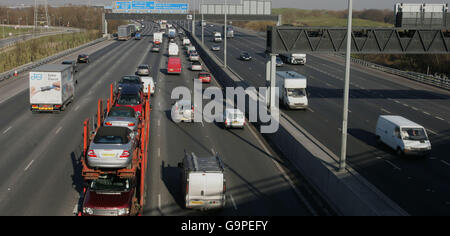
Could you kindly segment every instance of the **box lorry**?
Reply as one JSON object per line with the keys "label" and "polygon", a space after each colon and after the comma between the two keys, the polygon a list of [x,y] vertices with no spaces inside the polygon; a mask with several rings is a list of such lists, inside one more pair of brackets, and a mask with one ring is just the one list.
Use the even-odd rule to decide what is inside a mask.
{"label": "box lorry", "polygon": [[72,73],[72,65],[48,64],[34,69],[29,73],[29,79],[30,107],[31,111],[63,111],[69,103],[70,103],[74,100],[75,84]]}
{"label": "box lorry", "polygon": [[176,29],[174,28],[169,28],[168,33],[168,38],[171,39],[175,39],[176,35]]}
{"label": "box lorry", "polygon": [[299,64],[304,65],[306,64],[306,54],[280,54],[280,58],[286,63],[295,65]]}
{"label": "box lorry", "polygon": [[414,155],[425,156],[431,152],[431,145],[425,128],[422,126],[401,116],[387,115],[381,115],[378,119],[376,127],[376,136],[377,142],[385,144],[397,152],[398,155]]}
{"label": "box lorry", "polygon": [[168,50],[169,56],[178,56],[179,54],[179,48],[177,44],[175,43],[171,43],[169,44],[169,48]]}
{"label": "box lorry", "polygon": [[214,32],[213,35],[213,41],[216,42],[222,42],[222,37],[220,32]]}
{"label": "box lorry", "polygon": [[226,180],[224,174],[224,167],[222,162],[217,153],[213,156],[197,157],[194,153],[190,154],[185,153],[183,160],[178,165],[181,171],[181,188],[182,194],[186,208],[195,209],[219,209],[224,207],[226,202]]}
{"label": "box lorry", "polygon": [[308,106],[308,101],[306,89],[307,85],[307,79],[305,76],[298,73],[294,71],[280,71],[276,73],[276,86],[280,89],[280,93],[279,97],[283,104],[290,109],[306,109]]}
{"label": "box lorry", "polygon": [[122,25],[118,27],[118,40],[123,41],[129,40],[131,38],[132,32],[132,26],[128,25]]}
{"label": "box lorry", "polygon": [[232,26],[228,25],[227,27],[227,31],[226,36],[228,38],[234,38],[234,30]]}
{"label": "box lorry", "polygon": [[153,40],[154,44],[158,45],[162,43],[163,41],[163,33],[159,32],[155,32],[153,35]]}

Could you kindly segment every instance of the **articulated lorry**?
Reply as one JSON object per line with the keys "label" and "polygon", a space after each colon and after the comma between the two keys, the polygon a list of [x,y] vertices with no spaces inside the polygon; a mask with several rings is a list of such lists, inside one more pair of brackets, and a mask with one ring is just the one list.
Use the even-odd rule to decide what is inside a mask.
{"label": "articulated lorry", "polygon": [[280,58],[286,63],[295,65],[299,64],[304,65],[306,64],[306,54],[280,54]]}
{"label": "articulated lorry", "polygon": [[29,75],[30,111],[63,111],[69,103],[73,102],[75,93],[75,82],[73,78],[71,65],[50,64],[39,67],[31,71]]}
{"label": "articulated lorry", "polygon": [[308,106],[308,101],[306,89],[307,85],[307,79],[305,76],[298,73],[294,71],[280,71],[276,73],[276,86],[280,89],[280,93],[279,97],[282,102],[287,108],[292,109],[306,109]]}

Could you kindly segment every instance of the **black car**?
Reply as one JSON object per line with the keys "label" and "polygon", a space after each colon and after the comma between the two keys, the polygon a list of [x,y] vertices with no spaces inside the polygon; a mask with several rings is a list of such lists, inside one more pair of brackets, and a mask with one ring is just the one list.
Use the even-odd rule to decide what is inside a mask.
{"label": "black car", "polygon": [[242,52],[240,55],[240,59],[243,60],[248,61],[252,59],[252,58],[248,52]]}
{"label": "black car", "polygon": [[78,66],[77,62],[73,60],[74,61],[67,60],[69,61],[63,61],[62,64],[65,65],[72,65],[72,73],[74,73],[78,72]]}
{"label": "black car", "polygon": [[140,77],[138,76],[131,75],[127,76],[123,76],[119,82],[118,83],[118,90],[120,91],[124,85],[132,85],[136,86],[142,90],[143,90],[143,83]]}
{"label": "black car", "polygon": [[78,56],[77,62],[80,63],[90,63],[90,60],[88,55],[86,54],[82,54]]}

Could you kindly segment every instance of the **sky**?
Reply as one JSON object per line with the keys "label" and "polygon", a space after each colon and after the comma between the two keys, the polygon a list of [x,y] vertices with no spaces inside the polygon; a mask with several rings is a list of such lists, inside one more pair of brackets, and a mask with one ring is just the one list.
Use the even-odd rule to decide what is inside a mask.
{"label": "sky", "polygon": [[[272,0],[273,8],[289,8],[312,9],[318,9],[339,10],[346,9],[348,5],[348,0]],[[449,3],[444,0],[369,0],[353,0],[353,8],[358,10],[363,9],[375,8],[376,9],[393,9],[395,3],[401,2],[410,3]],[[113,0],[47,0],[50,5],[58,4],[57,5],[73,3],[74,4],[83,4],[83,5],[91,3],[94,5],[103,5],[105,4],[110,5]],[[0,0],[0,5],[16,5],[21,4],[32,5],[34,4],[34,0]],[[197,5],[200,0],[154,0],[154,1],[186,2],[191,3],[195,1]],[[213,0],[202,0],[206,3],[224,2],[225,1]],[[239,0],[228,0],[228,2],[239,2]],[[38,0],[39,2],[43,2],[43,0]]]}

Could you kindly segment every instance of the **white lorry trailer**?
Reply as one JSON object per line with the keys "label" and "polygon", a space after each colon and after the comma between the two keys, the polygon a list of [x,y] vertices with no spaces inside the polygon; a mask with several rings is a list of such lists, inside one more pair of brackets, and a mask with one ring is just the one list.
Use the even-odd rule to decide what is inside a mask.
{"label": "white lorry trailer", "polygon": [[306,54],[280,54],[280,58],[286,63],[295,65],[299,64],[304,65],[306,64]]}
{"label": "white lorry trailer", "polygon": [[163,33],[161,32],[155,32],[153,35],[153,40],[154,44],[158,45],[162,43],[163,41]]}
{"label": "white lorry trailer", "polygon": [[178,56],[179,54],[179,48],[177,44],[175,43],[171,43],[169,44],[169,48],[168,50],[169,56]]}
{"label": "white lorry trailer", "polygon": [[62,111],[66,108],[67,104],[71,103],[74,99],[75,87],[75,83],[73,78],[71,65],[48,64],[36,68],[30,72],[29,77],[30,107],[31,111]]}
{"label": "white lorry trailer", "polygon": [[307,85],[307,79],[305,76],[298,73],[294,71],[280,71],[276,73],[276,85],[280,90],[280,99],[284,105],[290,109],[306,109],[308,106],[308,101],[306,89]]}
{"label": "white lorry trailer", "polygon": [[203,157],[197,157],[194,153],[190,154],[186,153],[182,162],[177,165],[181,170],[181,187],[186,208],[197,209],[219,209],[224,207],[226,202],[225,196],[226,188],[226,180],[224,176],[224,167],[222,162],[218,155]]}

